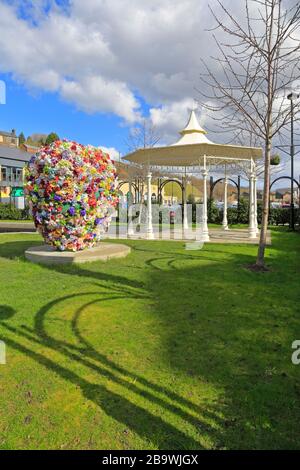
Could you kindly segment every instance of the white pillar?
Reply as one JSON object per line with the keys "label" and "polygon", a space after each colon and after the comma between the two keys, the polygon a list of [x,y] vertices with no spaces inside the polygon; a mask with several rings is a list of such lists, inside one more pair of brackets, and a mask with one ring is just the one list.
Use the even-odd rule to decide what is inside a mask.
{"label": "white pillar", "polygon": [[128,236],[133,236],[134,234],[132,215],[132,182],[133,181],[129,180],[129,189],[128,208],[128,228],[127,232]]}
{"label": "white pillar", "polygon": [[139,188],[140,189],[139,194],[139,209],[138,224],[139,230],[141,229],[142,219],[142,215],[144,203],[144,180],[142,179],[140,179],[140,183]]}
{"label": "white pillar", "polygon": [[187,206],[186,199],[186,176],[184,176],[183,181],[183,192],[182,190],[183,198],[183,228],[184,230],[188,230],[189,229],[188,220]]}
{"label": "white pillar", "polygon": [[256,232],[257,236],[259,233],[258,222],[257,205],[257,179],[255,175],[254,182],[254,220]]}
{"label": "white pillar", "polygon": [[149,171],[147,175],[147,227],[146,234],[148,239],[153,239],[154,237],[152,221],[152,196],[151,181],[152,175],[150,171]]}
{"label": "white pillar", "polygon": [[200,240],[203,242],[207,242],[210,240],[209,235],[207,220],[207,181],[208,173],[206,165],[206,158],[204,155],[204,164],[202,172],[203,180],[203,204],[202,217],[200,233]]}
{"label": "white pillar", "polygon": [[251,172],[250,178],[249,181],[249,227],[248,231],[249,235],[249,238],[253,239],[257,237],[256,227],[255,222],[255,205],[254,198],[254,185],[255,173]]}
{"label": "white pillar", "polygon": [[227,213],[228,202],[227,199],[228,184],[228,180],[227,176],[225,176],[224,183],[224,203],[223,216],[223,220],[222,224],[223,226],[223,230],[229,230],[228,224]]}

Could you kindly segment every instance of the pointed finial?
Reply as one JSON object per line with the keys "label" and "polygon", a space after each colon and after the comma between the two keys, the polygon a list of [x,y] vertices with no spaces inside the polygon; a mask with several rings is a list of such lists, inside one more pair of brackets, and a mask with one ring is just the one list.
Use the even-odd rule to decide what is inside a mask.
{"label": "pointed finial", "polygon": [[189,110],[189,114],[190,114],[188,122],[186,126],[180,133],[182,135],[189,133],[199,133],[206,134],[207,132],[203,130],[199,123],[198,119],[195,112],[197,110],[192,108],[190,109]]}

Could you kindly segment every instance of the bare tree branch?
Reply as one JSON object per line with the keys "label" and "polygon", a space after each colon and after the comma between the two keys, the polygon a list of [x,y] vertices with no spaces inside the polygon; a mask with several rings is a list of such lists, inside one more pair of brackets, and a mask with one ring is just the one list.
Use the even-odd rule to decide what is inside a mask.
{"label": "bare tree branch", "polygon": [[[290,121],[291,110],[286,101],[286,94],[300,78],[300,4],[298,0],[290,9],[283,5],[283,0],[243,0],[244,8],[244,18],[238,18],[222,4],[221,0],[217,0],[220,13],[209,7],[216,24],[212,31],[218,53],[217,57],[210,57],[211,66],[207,61],[203,61],[203,72],[200,78],[205,90],[198,90],[201,96],[200,105],[208,111],[208,116],[217,121],[221,131],[232,132],[233,139],[249,144],[255,141],[264,147],[264,185],[263,216],[257,261],[257,265],[263,267],[268,221],[270,174],[270,163],[273,138],[280,138]],[[217,37],[218,32],[222,32],[222,41]]]}

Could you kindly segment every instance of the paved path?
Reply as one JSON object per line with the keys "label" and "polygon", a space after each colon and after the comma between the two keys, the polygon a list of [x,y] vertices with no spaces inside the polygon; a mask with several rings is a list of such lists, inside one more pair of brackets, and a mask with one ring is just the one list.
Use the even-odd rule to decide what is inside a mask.
{"label": "paved path", "polygon": [[[226,231],[218,228],[213,228],[209,230],[210,236],[210,242],[214,243],[237,244],[258,244],[260,238],[250,239],[248,237],[248,229],[234,229]],[[169,230],[164,229],[159,232],[158,227],[154,227],[154,240],[196,241],[196,231],[191,229],[187,231],[178,228],[174,228]],[[21,222],[0,222],[0,233],[35,233],[36,231],[33,223]],[[126,225],[117,227],[114,223],[109,228],[109,233],[105,235],[104,239],[120,239],[120,240],[128,238],[132,239],[145,239],[147,238],[145,233],[135,233],[133,236],[127,237],[127,229]],[[268,230],[267,240],[267,244],[271,246],[271,234]]]}
{"label": "paved path", "polygon": [[33,222],[23,222],[22,221],[18,222],[1,222],[0,220],[0,233],[25,232],[33,233],[37,231],[36,230]]}
{"label": "paved path", "polygon": [[[259,237],[252,239],[249,238],[247,229],[234,229],[226,231],[217,228],[209,229],[210,239],[210,243],[235,244],[259,244]],[[187,242],[190,241],[196,241],[198,237],[196,231],[191,229],[186,231],[177,228],[168,230],[165,229],[160,232],[157,227],[154,230],[154,240],[164,240],[183,241]],[[148,238],[145,232],[141,233],[136,233],[130,236],[127,235],[125,226],[119,227],[117,231],[115,226],[111,226],[105,238],[110,239],[140,239],[144,240]],[[271,245],[271,232],[268,230],[267,237],[267,245]]]}

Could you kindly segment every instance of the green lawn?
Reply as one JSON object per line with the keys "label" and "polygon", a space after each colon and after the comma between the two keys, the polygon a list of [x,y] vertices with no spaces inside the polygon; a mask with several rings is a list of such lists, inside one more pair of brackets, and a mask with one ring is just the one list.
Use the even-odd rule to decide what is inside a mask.
{"label": "green lawn", "polygon": [[273,246],[266,251],[271,272],[265,273],[252,273],[244,267],[254,261],[256,246],[208,245],[201,251],[186,251],[181,242],[128,241],[133,253],[123,260],[64,267],[43,267],[26,262],[23,256],[25,248],[41,242],[38,235],[0,235],[0,338],[7,344],[7,365],[0,365],[0,449],[143,449],[223,449],[300,448],[300,368],[291,364],[291,343],[300,337],[300,236],[278,229],[273,231]]}

